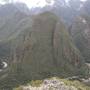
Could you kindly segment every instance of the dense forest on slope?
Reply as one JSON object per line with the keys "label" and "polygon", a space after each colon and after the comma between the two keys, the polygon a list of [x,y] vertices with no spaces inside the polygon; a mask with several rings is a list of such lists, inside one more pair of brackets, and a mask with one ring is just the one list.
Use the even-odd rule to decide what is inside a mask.
{"label": "dense forest on slope", "polygon": [[89,17],[90,11],[90,1],[88,0],[86,2],[86,4],[85,2],[83,9],[82,7],[82,12],[80,16],[77,16],[76,20],[74,21],[69,30],[70,30],[70,33],[72,36],[76,45],[78,48],[82,53],[82,55],[83,55],[86,62],[90,62],[90,15]]}
{"label": "dense forest on slope", "polygon": [[89,28],[90,21],[89,10],[90,4],[89,0],[85,2],[81,2],[80,0],[71,0],[67,4],[64,0],[60,2],[60,0],[57,0],[51,8],[51,6],[47,6],[42,8],[32,8],[31,11],[29,10],[25,4],[21,3],[10,3],[3,5],[0,6],[0,89],[3,90],[12,90],[12,88],[17,86],[20,85],[25,84],[31,81],[32,80],[49,78],[50,77],[54,77],[66,78],[70,77],[77,76],[81,78],[86,78],[90,77],[90,64],[89,66],[90,58],[90,26]]}

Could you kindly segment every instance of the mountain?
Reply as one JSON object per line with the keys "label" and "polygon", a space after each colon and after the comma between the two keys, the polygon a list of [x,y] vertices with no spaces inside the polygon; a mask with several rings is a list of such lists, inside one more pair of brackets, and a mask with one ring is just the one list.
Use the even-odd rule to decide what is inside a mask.
{"label": "mountain", "polygon": [[27,23],[31,20],[28,21],[28,15],[24,12],[23,12],[19,9],[18,8],[20,7],[16,8],[18,7],[14,4],[5,4],[7,5],[2,5],[0,8],[0,23],[1,21],[0,26],[0,58],[6,60],[4,59],[8,59],[10,54],[10,44],[8,44],[10,43],[6,44],[7,42],[7,38],[8,40],[15,37],[17,36],[15,35],[17,35],[23,30],[24,30],[25,27],[29,26],[29,24],[24,24]]}
{"label": "mountain", "polygon": [[17,2],[19,3],[14,3],[13,5],[22,12],[28,15],[30,15],[30,10],[27,6],[26,4],[19,2],[21,3]]}
{"label": "mountain", "polygon": [[47,11],[51,11],[57,15],[59,17],[61,18],[59,19],[62,19],[66,26],[69,27],[77,16],[81,14],[83,6],[86,6],[86,2],[82,2],[81,0],[55,0],[53,5],[52,6],[46,5],[46,6],[42,8],[38,7],[39,8],[33,8],[30,10],[32,14],[36,14]]}
{"label": "mountain", "polygon": [[[28,15],[26,15],[18,10],[14,5],[10,4],[11,5],[8,4],[3,6],[0,8],[0,22],[2,22],[0,25],[0,41],[5,40],[5,38],[8,38],[12,33],[17,32],[17,31],[16,27],[17,29],[19,25],[16,23],[20,23],[23,18],[27,16]],[[5,27],[4,28],[4,26],[5,26]],[[10,26],[10,27],[9,28],[9,26]]]}
{"label": "mountain", "polygon": [[[31,18],[28,18],[29,21],[30,19],[29,26],[25,27],[20,33],[13,38],[9,39],[7,39],[7,42],[9,42],[11,46],[10,49],[10,60],[7,73],[8,75],[2,79],[1,80],[1,89],[7,87],[10,89],[14,85],[22,84],[29,80],[40,79],[52,76],[57,76],[66,77],[76,75],[81,75],[79,76],[87,75],[88,73],[88,69],[84,62],[83,58],[78,50],[73,43],[73,42],[70,36],[65,28],[64,23],[63,25],[62,21],[59,21],[58,17],[54,14],[50,12],[45,12],[38,15],[32,17],[32,21]],[[11,83],[12,81],[14,83]],[[8,83],[9,81],[10,83]]]}
{"label": "mountain", "polygon": [[19,10],[27,14],[31,14],[29,13],[33,14],[37,14],[45,11],[51,11],[58,15],[59,17],[63,19],[64,23],[68,26],[72,24],[73,20],[77,17],[76,16],[80,15],[81,11],[83,7],[83,6],[87,6],[85,7],[89,6],[88,1],[89,3],[89,0],[85,1],[77,0],[61,0],[63,1],[59,0],[55,0],[53,5],[46,5],[46,6],[42,8],[38,7],[33,7],[29,10],[25,4],[23,3],[18,3],[20,2],[16,3],[13,3]]}
{"label": "mountain", "polygon": [[71,34],[76,45],[81,52],[86,62],[90,62],[90,14],[89,16],[90,12],[90,1],[88,0],[84,3],[84,5],[81,11],[81,14],[78,16],[77,17],[73,22],[70,28],[69,27],[70,33]]}
{"label": "mountain", "polygon": [[78,17],[71,27],[71,31],[70,32],[74,40],[76,45],[79,49],[87,62],[90,62],[90,20],[89,22],[90,17],[86,16],[81,17],[83,16],[79,17]]}
{"label": "mountain", "polygon": [[80,52],[76,47],[73,41],[72,42],[72,38],[69,34],[68,31],[63,23],[62,19],[55,14],[49,11],[50,12],[45,12],[35,15],[29,15],[21,10],[20,8],[21,6],[17,8],[17,5],[10,4],[6,4],[6,5],[0,7],[0,53],[0,60],[1,62],[5,61],[8,65],[8,67],[6,68],[0,68],[1,69],[2,69],[4,70],[0,72],[0,89],[3,90],[12,90],[12,87],[22,84],[26,83],[31,80],[47,78],[53,76],[67,77],[72,76],[87,76],[88,72],[88,69],[82,56]]}

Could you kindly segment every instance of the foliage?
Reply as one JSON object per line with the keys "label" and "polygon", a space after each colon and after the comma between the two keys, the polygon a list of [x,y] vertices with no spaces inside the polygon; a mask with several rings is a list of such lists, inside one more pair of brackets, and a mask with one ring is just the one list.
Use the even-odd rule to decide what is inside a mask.
{"label": "foliage", "polygon": [[[8,38],[6,38],[6,41],[10,43],[11,47],[10,52],[11,52],[10,56],[11,58],[11,63],[10,61],[8,76],[0,83],[2,83],[2,87],[0,87],[0,89],[3,89],[3,85],[4,87],[5,85],[11,88],[18,85],[18,84],[21,85],[31,80],[43,79],[52,76],[59,76],[66,77],[76,75],[86,75],[87,70],[86,70],[84,62],[82,57],[79,51],[75,46],[63,23],[56,15],[50,12],[45,12],[40,14],[33,17],[31,21],[31,17],[27,19],[26,17],[23,23],[21,19],[21,23],[18,25],[19,31],[18,33],[18,29],[15,29],[15,30],[12,35],[8,36]],[[12,30],[7,33],[9,33],[13,30],[11,29],[9,30]],[[13,25],[11,23],[10,21],[10,25]],[[10,27],[14,28],[12,26]],[[78,71],[81,70],[81,72]],[[10,82],[14,81],[13,82],[13,83]],[[35,82],[38,83],[38,82],[39,81]],[[24,22],[24,26],[23,24]],[[15,27],[17,27],[16,25]],[[14,34],[14,38],[13,36]]]}
{"label": "foliage", "polygon": [[[84,84],[83,83],[76,80],[74,81],[67,80],[65,79],[61,79],[57,77],[57,79],[63,82],[67,85],[69,86],[73,86],[77,88],[77,90],[90,90],[90,86],[88,86]],[[35,87],[38,87],[41,83],[42,85],[43,80],[37,80],[35,81],[31,81],[30,84],[31,85]],[[19,87],[18,87],[12,90],[22,90],[21,86]],[[51,79],[53,78],[49,78],[47,79]],[[29,84],[28,83],[28,85],[29,85]]]}
{"label": "foliage", "polygon": [[77,81],[78,80],[72,81],[63,79],[59,79],[62,81],[67,85],[71,86],[75,86],[78,90],[90,90],[90,87],[86,85],[81,82]]}

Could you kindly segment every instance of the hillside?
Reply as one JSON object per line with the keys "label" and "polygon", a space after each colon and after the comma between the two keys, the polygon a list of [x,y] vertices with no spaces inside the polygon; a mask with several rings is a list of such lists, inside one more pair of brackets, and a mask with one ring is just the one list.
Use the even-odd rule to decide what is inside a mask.
{"label": "hillside", "polygon": [[28,15],[23,12],[20,11],[15,5],[11,4],[5,4],[7,5],[2,5],[4,6],[0,7],[0,23],[1,21],[0,28],[0,41],[7,39],[9,37],[15,33],[16,33],[23,29],[24,28],[23,24],[25,23],[25,18],[28,18]]}
{"label": "hillside", "polygon": [[[67,31],[66,31],[64,26],[63,24],[62,21],[58,21],[58,18],[53,14],[52,13],[49,13],[49,12],[43,13],[35,17],[33,21],[33,23],[32,26],[30,28],[26,28],[26,30],[19,35],[19,37],[16,38],[16,42],[15,42],[15,49],[13,50],[14,51],[14,59],[16,61],[18,60],[19,61],[19,64],[21,62],[21,63],[24,63],[25,67],[27,67],[28,70],[28,67],[31,67],[29,68],[29,71],[35,72],[36,73],[44,73],[45,74],[46,71],[46,76],[47,74],[52,74],[51,68],[55,72],[54,70],[55,70],[56,67],[56,70],[59,70],[59,69],[57,69],[57,68],[60,68],[60,67],[63,69],[64,69],[63,66],[65,67],[65,69],[66,69],[66,67],[67,67],[67,70],[65,70],[65,73],[67,71],[67,74],[68,72],[72,72],[72,74],[75,74],[75,71],[77,71],[78,65],[80,67],[81,66],[81,68],[84,62],[84,61],[81,55],[80,55],[80,52],[76,48],[74,45],[68,33],[67,33]],[[64,65],[69,64],[69,66],[71,65],[71,67],[73,67],[73,68],[69,68],[68,65],[66,67]],[[32,69],[30,70],[30,68],[32,68],[33,67],[33,70]],[[44,69],[42,67],[45,67],[46,69]],[[22,64],[22,67],[24,67],[23,64]],[[38,71],[39,68],[39,71]],[[35,64],[35,66],[34,65]],[[49,70],[50,69],[50,71]],[[51,73],[50,72],[51,71]]]}
{"label": "hillside", "polygon": [[84,3],[84,7],[83,5],[81,12],[83,12],[78,16],[77,17],[72,24],[69,30],[72,30],[70,32],[72,36],[72,38],[73,38],[76,45],[81,52],[81,53],[83,56],[85,60],[85,61],[89,63],[90,61],[90,14],[89,16],[90,12],[90,1],[88,0]]}
{"label": "hillside", "polygon": [[75,43],[75,44],[80,51],[82,55],[87,63],[90,63],[90,0],[86,0],[85,4],[84,2],[82,9],[81,7],[81,11],[80,15],[77,16],[74,20],[72,24],[69,29],[70,33],[72,36],[73,40]]}
{"label": "hillside", "polygon": [[[29,26],[25,27],[24,30],[20,31],[20,33],[18,34],[13,34],[15,35],[13,39],[12,35],[8,38],[5,40],[7,41],[6,44],[9,43],[10,47],[9,66],[8,65],[7,75],[2,79],[1,77],[0,84],[0,89],[4,89],[2,88],[9,90],[14,86],[18,85],[23,84],[31,80],[47,78],[48,77],[55,76],[66,77],[76,75],[82,76],[86,76],[88,73],[88,69],[84,62],[83,58],[80,53],[78,49],[75,46],[63,23],[61,22],[63,21],[59,21],[58,17],[54,14],[49,12],[45,12],[38,15],[34,16],[33,16],[32,20],[28,16],[28,21]],[[26,18],[25,20],[27,21]]]}
{"label": "hillside", "polygon": [[90,17],[87,15],[82,16],[78,17],[72,25],[71,27],[71,31],[70,32],[76,45],[81,52],[86,62],[90,62]]}
{"label": "hillside", "polygon": [[[32,17],[29,15],[29,16],[25,13],[21,11],[19,7],[17,9],[17,6],[13,4],[7,4],[0,7],[0,59],[3,60],[9,60],[10,56],[9,58],[10,54],[10,50],[11,44],[7,41],[9,40],[13,38],[13,39],[22,31],[27,27],[30,26],[31,20],[29,19],[28,21],[28,17]],[[22,7],[22,4],[21,5]]]}
{"label": "hillside", "polygon": [[50,78],[42,80],[38,80],[29,82],[27,85],[23,85],[13,89],[14,90],[27,90],[25,89],[32,90],[90,90],[90,87],[76,80],[75,81],[65,80],[67,79],[62,79],[54,77],[52,78]]}

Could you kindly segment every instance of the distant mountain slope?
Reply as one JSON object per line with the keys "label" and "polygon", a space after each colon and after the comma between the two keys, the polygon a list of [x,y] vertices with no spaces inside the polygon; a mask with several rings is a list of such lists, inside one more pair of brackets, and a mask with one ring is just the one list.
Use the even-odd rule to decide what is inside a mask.
{"label": "distant mountain slope", "polygon": [[28,21],[28,18],[30,18],[30,14],[29,16],[23,11],[21,11],[21,10],[22,2],[21,4],[19,2],[20,7],[19,5],[18,8],[16,4],[10,4],[2,5],[0,8],[0,57],[3,61],[3,59],[8,59],[10,54],[10,43],[7,44],[8,40],[12,39],[13,37],[13,39],[22,31],[27,27],[30,26],[31,20],[29,19]]}
{"label": "distant mountain slope", "polygon": [[86,62],[90,62],[90,0],[87,0],[84,4],[84,6],[82,8],[82,13],[78,16],[77,17],[72,24],[69,30],[70,30],[70,32],[74,40],[76,45],[81,52],[84,57],[84,58]]}
{"label": "distant mountain slope", "polygon": [[55,0],[54,4],[52,6],[48,6],[48,5],[42,8],[38,7],[39,8],[33,8],[31,9],[31,13],[36,14],[41,12],[50,11],[51,11],[58,15],[58,18],[59,16],[62,20],[63,19],[64,22],[67,27],[69,27],[69,25],[71,25],[73,21],[77,16],[81,14],[83,6],[85,5],[85,2],[83,2],[80,0]]}
{"label": "distant mountain slope", "polygon": [[22,12],[12,4],[6,4],[8,5],[3,5],[0,9],[0,23],[1,21],[0,28],[0,41],[6,38],[7,38],[15,32],[17,32],[18,29],[17,29],[22,22],[22,20],[26,17],[28,16],[26,14]]}
{"label": "distant mountain slope", "polygon": [[70,32],[76,44],[76,45],[80,50],[86,61],[90,62],[90,17],[86,15],[85,16],[81,16],[76,19],[71,28],[71,32]]}

